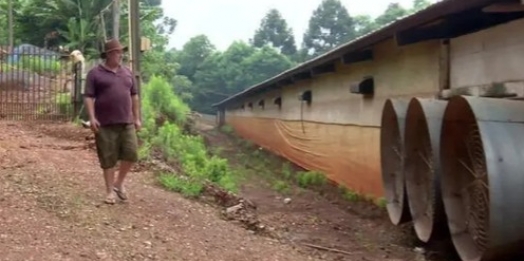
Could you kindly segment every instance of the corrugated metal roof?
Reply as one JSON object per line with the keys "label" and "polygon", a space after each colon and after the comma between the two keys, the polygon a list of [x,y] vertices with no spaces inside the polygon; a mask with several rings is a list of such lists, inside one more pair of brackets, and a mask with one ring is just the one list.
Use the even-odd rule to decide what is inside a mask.
{"label": "corrugated metal roof", "polygon": [[225,99],[218,103],[211,105],[217,107],[249,95],[251,93],[262,90],[279,81],[283,80],[296,74],[310,70],[311,68],[331,62],[336,59],[349,52],[361,50],[393,36],[396,32],[408,29],[433,21],[444,16],[491,3],[500,2],[504,0],[442,0],[428,7],[417,12],[403,17],[383,26],[376,30],[339,46],[325,53],[277,75],[242,91]]}

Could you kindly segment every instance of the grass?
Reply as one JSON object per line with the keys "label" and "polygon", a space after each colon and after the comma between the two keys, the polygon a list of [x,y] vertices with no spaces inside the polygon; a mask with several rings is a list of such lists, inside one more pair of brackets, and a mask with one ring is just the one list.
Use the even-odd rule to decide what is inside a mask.
{"label": "grass", "polygon": [[291,190],[289,182],[287,182],[283,180],[276,180],[273,184],[272,188],[276,191],[282,194],[286,195],[290,194]]}
{"label": "grass", "polygon": [[203,185],[199,183],[185,179],[180,176],[174,175],[174,173],[160,173],[158,177],[161,184],[168,189],[172,191],[178,192],[187,197],[196,197],[200,195],[203,189]]}
{"label": "grass", "polygon": [[319,187],[324,185],[328,182],[327,181],[325,174],[322,173],[317,171],[300,171],[295,174],[296,180],[296,181],[300,187],[304,188]]}

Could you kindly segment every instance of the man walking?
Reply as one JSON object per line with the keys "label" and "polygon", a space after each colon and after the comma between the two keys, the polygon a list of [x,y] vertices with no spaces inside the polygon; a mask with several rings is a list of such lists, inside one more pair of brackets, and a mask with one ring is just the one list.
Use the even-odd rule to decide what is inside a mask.
{"label": "man walking", "polygon": [[[89,115],[90,126],[94,133],[99,162],[103,172],[106,188],[105,204],[114,204],[117,196],[122,200],[128,200],[124,186],[124,181],[133,164],[137,161],[138,157],[137,151],[138,147],[136,131],[140,130],[141,126],[138,92],[133,73],[121,64],[123,52],[127,51],[127,47],[122,46],[116,38],[106,42],[101,57],[106,60],[92,69],[87,73],[84,103]],[[120,161],[118,175],[115,181],[115,172],[118,161]]]}

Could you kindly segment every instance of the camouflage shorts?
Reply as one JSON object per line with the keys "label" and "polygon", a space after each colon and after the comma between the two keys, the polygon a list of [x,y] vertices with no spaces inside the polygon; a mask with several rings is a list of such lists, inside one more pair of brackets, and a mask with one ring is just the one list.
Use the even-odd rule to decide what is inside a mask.
{"label": "camouflage shorts", "polygon": [[137,136],[134,124],[115,124],[117,125],[104,126],[99,129],[95,136],[96,147],[100,165],[102,169],[114,168],[119,160],[123,161],[136,162],[138,159],[138,145]]}

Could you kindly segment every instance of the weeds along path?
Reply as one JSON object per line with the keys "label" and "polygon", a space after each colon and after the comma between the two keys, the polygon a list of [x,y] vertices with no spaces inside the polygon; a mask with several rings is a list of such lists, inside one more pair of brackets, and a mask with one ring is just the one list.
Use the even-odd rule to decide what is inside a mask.
{"label": "weeds along path", "polygon": [[31,125],[18,123],[0,122],[0,250],[2,260],[54,260],[198,260],[270,260],[316,260],[305,253],[272,239],[258,236],[240,227],[219,218],[217,208],[184,198],[178,194],[166,191],[156,186],[153,174],[146,172],[132,172],[129,179],[130,203],[111,206],[102,204],[103,183],[94,152],[90,147],[89,132],[72,125]]}

